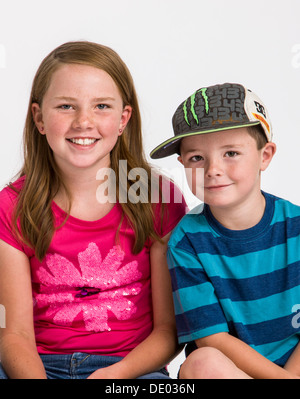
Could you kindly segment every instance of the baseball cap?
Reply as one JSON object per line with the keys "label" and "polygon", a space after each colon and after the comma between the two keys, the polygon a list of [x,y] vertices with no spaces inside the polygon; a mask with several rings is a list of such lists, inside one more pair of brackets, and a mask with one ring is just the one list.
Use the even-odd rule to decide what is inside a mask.
{"label": "baseball cap", "polygon": [[256,125],[261,125],[268,142],[272,141],[273,133],[268,111],[263,103],[255,93],[240,84],[232,83],[225,83],[202,88],[199,89],[179,105],[172,119],[172,123],[174,132],[174,136],[165,141],[152,150],[150,154],[151,158],[156,159],[166,157],[176,153],[179,154],[181,139],[189,136],[214,132]]}

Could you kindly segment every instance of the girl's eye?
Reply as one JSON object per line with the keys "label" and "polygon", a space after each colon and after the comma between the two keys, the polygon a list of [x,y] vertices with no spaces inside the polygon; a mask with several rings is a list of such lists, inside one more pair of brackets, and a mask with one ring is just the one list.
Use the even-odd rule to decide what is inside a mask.
{"label": "girl's eye", "polygon": [[108,106],[104,104],[98,104],[97,107],[99,109],[104,109],[108,108]]}

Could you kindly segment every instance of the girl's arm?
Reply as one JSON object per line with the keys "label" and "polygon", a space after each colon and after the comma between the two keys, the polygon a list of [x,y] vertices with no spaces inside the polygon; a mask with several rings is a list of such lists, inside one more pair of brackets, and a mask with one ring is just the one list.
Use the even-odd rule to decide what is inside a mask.
{"label": "girl's arm", "polygon": [[4,306],[5,312],[5,328],[0,328],[0,346],[1,362],[4,369],[9,378],[14,378],[23,379],[46,378],[46,375],[43,364],[38,354],[35,341],[33,322],[33,307],[30,266],[27,256],[19,250],[0,240],[0,304]]}
{"label": "girl's arm", "polygon": [[166,259],[167,243],[171,232],[163,238],[163,244],[156,242],[152,245],[150,253],[152,298],[153,304],[153,331],[146,339],[135,348],[121,361],[104,369],[98,370],[88,378],[135,378],[162,368],[176,356],[179,348],[177,342],[176,328],[172,297],[171,281]]}

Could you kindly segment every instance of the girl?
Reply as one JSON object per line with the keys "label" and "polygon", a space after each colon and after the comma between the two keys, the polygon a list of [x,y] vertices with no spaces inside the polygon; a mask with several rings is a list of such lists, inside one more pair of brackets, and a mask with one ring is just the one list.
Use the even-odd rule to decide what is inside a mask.
{"label": "girl", "polygon": [[[24,133],[24,164],[18,179],[0,192],[0,301],[6,312],[6,328],[1,329],[1,378],[110,378],[167,378],[165,366],[176,354],[177,344],[169,275],[166,262],[166,246],[171,231],[186,211],[184,200],[174,202],[174,188],[171,184],[171,201],[167,204],[151,204],[150,182],[151,172],[143,154],[140,115],[134,85],[129,71],[117,54],[107,47],[88,42],[71,42],[58,47],[44,59],[34,79]],[[118,170],[120,160],[126,160],[128,171],[138,167],[145,171],[147,178],[140,177],[140,191],[147,192],[148,198],[138,201],[117,201],[129,191],[131,181]],[[98,201],[96,193],[100,183],[95,179],[98,172],[110,168],[115,174],[116,203]]]}

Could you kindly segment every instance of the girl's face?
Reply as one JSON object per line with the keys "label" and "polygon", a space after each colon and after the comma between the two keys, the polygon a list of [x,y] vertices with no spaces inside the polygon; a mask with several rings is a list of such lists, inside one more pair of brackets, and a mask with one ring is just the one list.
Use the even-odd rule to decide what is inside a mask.
{"label": "girl's face", "polygon": [[33,118],[40,133],[46,136],[48,143],[52,150],[58,166],[64,173],[72,172],[84,168],[93,168],[95,174],[100,167],[110,167],[110,153],[126,126],[130,118],[132,110],[130,106],[123,107],[122,99],[114,80],[104,71],[90,66],[75,64],[65,64],[54,73],[49,87],[43,99],[42,105],[34,103],[32,107]]}

